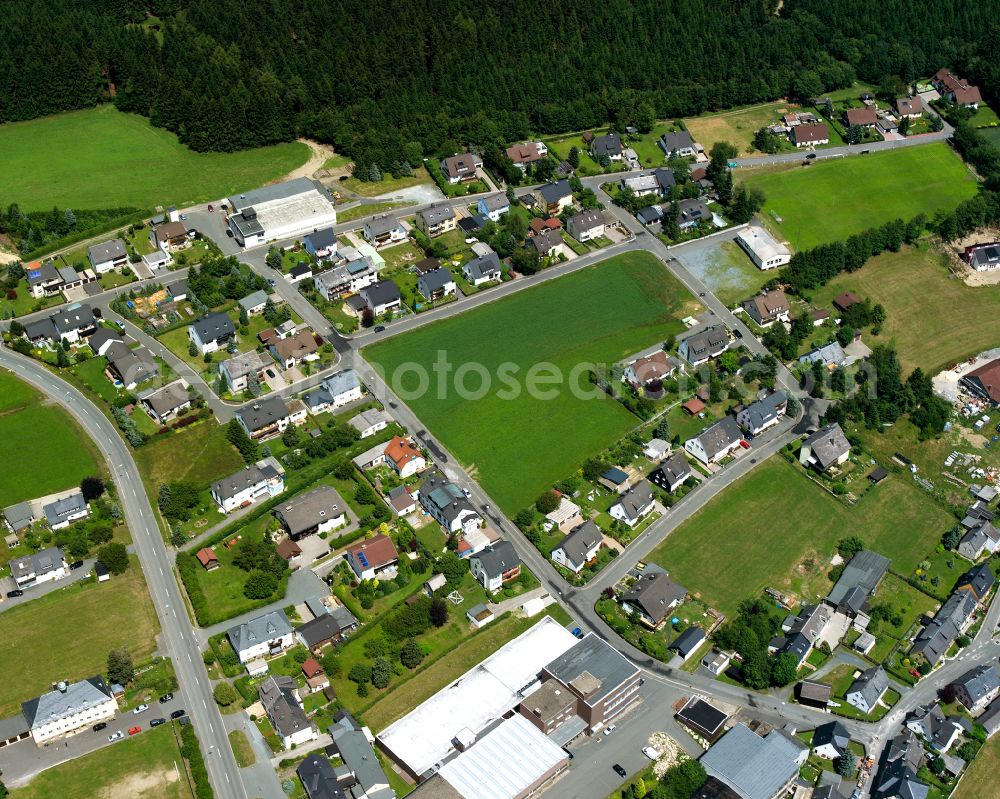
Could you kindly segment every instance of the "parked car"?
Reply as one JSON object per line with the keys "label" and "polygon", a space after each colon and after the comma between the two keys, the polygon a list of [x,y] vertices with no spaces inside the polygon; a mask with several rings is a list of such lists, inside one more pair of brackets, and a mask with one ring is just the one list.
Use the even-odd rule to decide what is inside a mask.
{"label": "parked car", "polygon": [[117,320],[115,323],[119,330],[124,331],[126,328],[124,322],[121,320]]}
{"label": "parked car", "polygon": [[171,712],[170,719],[179,719],[185,715],[185,710],[181,709]]}
{"label": "parked car", "polygon": [[651,746],[647,746],[642,749],[642,753],[651,760],[655,761],[660,757],[661,753],[655,748]]}
{"label": "parked car", "polygon": [[77,560],[72,562],[69,567],[72,571],[80,568],[84,565],[84,560]]}
{"label": "parked car", "polygon": [[187,220],[187,215],[185,214],[180,214],[180,220],[185,221]]}
{"label": "parked car", "polygon": [[164,704],[169,702],[173,700],[174,696],[172,692],[168,692],[162,696],[158,700],[160,704]]}
{"label": "parked car", "polygon": [[129,736],[132,736],[141,733],[141,726],[134,726],[129,728],[128,732]]}
{"label": "parked car", "polygon": [[266,368],[265,373],[267,377],[273,379],[275,376],[275,372],[271,369],[267,369]]}
{"label": "parked car", "polygon": [[114,742],[120,740],[124,738],[123,732],[119,730],[107,737],[109,742]]}
{"label": "parked car", "polygon": [[166,719],[162,718],[155,718],[150,721],[150,728],[152,728],[166,723]]}
{"label": "parked car", "polygon": [[107,728],[107,724],[104,722],[100,722],[96,724],[92,727],[94,732],[99,732]]}
{"label": "parked car", "polygon": [[226,232],[227,237],[232,238],[234,237],[234,233],[233,233],[232,229],[228,228],[227,227]]}
{"label": "parked car", "polygon": [[627,773],[625,769],[619,764],[615,763],[612,767],[614,771],[617,775],[623,779],[627,777]]}
{"label": "parked car", "polygon": [[741,339],[742,339],[743,335],[741,331],[738,329],[734,329],[733,333],[736,338]]}
{"label": "parked car", "polygon": [[134,716],[142,713],[148,710],[149,708],[148,704],[143,703],[134,708],[132,712]]}
{"label": "parked car", "polygon": [[270,286],[275,287],[276,283],[275,279],[271,278],[268,278],[267,282],[268,282]]}
{"label": "parked car", "polygon": [[611,734],[616,729],[616,725],[612,724],[604,728],[603,733],[606,736]]}
{"label": "parked car", "polygon": [[574,636],[578,638],[582,638],[583,636],[582,629],[579,627],[575,627],[571,632]]}
{"label": "parked car", "polygon": [[805,156],[806,160],[812,160],[816,158],[817,154],[813,152],[809,153]]}
{"label": "parked car", "polygon": [[212,204],[209,204],[207,207],[208,212],[213,212],[214,210],[214,208]]}
{"label": "parked car", "polygon": [[744,440],[740,440],[740,446],[744,449],[750,449],[750,443]]}
{"label": "parked car", "polygon": [[384,332],[385,330],[385,326],[383,325],[378,325],[373,328],[374,333],[375,332]]}
{"label": "parked car", "polygon": [[19,589],[15,589],[6,593],[7,598],[14,598],[19,597],[24,595],[24,591]]}

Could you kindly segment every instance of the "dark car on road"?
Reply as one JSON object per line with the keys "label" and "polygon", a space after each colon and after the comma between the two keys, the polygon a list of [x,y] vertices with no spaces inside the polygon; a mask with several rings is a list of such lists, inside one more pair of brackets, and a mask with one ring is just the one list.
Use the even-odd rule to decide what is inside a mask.
{"label": "dark car on road", "polygon": [[185,710],[179,709],[170,714],[171,719],[178,719],[186,715]]}
{"label": "dark car on road", "polygon": [[149,727],[152,728],[166,723],[166,720],[163,718],[155,718],[150,721]]}
{"label": "dark car on road", "polygon": [[160,704],[168,703],[174,699],[173,693],[167,693],[162,696],[158,700]]}
{"label": "dark car on road", "polygon": [[15,589],[6,593],[7,598],[14,598],[19,597],[24,595],[24,591],[19,589]]}
{"label": "dark car on road", "polygon": [[72,571],[83,567],[85,561],[81,560],[78,560],[71,563],[69,567]]}
{"label": "dark car on road", "polygon": [[735,337],[741,340],[743,336],[742,332],[738,329],[734,329],[733,332]]}
{"label": "dark car on road", "polygon": [[616,774],[617,774],[623,779],[627,777],[627,773],[625,769],[621,765],[616,763],[612,767]]}
{"label": "dark car on road", "polygon": [[99,732],[107,728],[107,724],[104,722],[100,722],[96,724],[92,728],[94,732]]}
{"label": "dark car on road", "polygon": [[383,325],[378,325],[373,328],[374,333],[375,332],[384,332],[385,330],[385,326]]}

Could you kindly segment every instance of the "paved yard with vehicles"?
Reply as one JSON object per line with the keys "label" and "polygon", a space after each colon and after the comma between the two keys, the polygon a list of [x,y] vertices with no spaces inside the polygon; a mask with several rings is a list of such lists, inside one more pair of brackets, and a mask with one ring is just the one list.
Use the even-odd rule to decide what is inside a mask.
{"label": "paved yard with vehicles", "polygon": [[[577,398],[567,385],[569,379],[587,391],[587,365],[612,364],[655,343],[665,341],[684,329],[680,319],[697,310],[697,303],[656,258],[644,252],[629,253],[463,314],[367,348],[364,356],[383,370],[390,384],[452,452],[469,467],[504,510],[512,513],[533,501],[543,489],[577,469],[583,460],[617,440],[639,421],[619,403],[596,391],[594,399]],[[551,364],[564,375],[562,384],[547,383],[531,397],[524,385],[536,364]],[[460,396],[453,378],[466,372],[463,384],[482,395],[473,402]],[[439,355],[453,365],[440,384],[433,369]],[[420,369],[431,379],[427,390],[421,391]],[[487,373],[488,392],[480,391]],[[508,390],[513,381],[519,390]]]}
{"label": "paved yard with vehicles", "polygon": [[809,248],[825,242],[841,240],[853,234],[898,218],[908,220],[921,212],[932,218],[935,211],[952,207],[976,194],[977,182],[960,158],[944,142],[879,152],[860,157],[815,160],[808,168],[798,165],[736,170],[736,180],[763,191],[766,200],[761,216],[774,231],[798,249]]}
{"label": "paved yard with vehicles", "polygon": [[932,549],[955,520],[915,486],[897,478],[876,487],[851,508],[814,485],[778,455],[721,493],[668,537],[647,559],[669,569],[671,576],[704,601],[731,616],[742,600],[756,596],[768,586],[809,601],[824,595],[832,585],[827,576],[838,539],[857,534],[868,547],[892,558],[892,570],[908,575]]}

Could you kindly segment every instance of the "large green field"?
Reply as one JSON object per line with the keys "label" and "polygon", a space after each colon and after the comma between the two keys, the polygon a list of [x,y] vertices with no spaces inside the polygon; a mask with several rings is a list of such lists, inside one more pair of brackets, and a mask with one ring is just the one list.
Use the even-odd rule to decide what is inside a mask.
{"label": "large green field", "polygon": [[926,372],[933,374],[981,351],[1000,345],[1000,327],[982,322],[1000,315],[1000,285],[971,287],[950,275],[945,255],[935,247],[923,243],[915,247],[905,247],[897,253],[886,253],[872,259],[858,272],[840,274],[812,295],[812,300],[818,305],[830,307],[833,298],[847,289],[886,307],[887,319],[876,342],[893,342],[898,350],[901,362],[907,371],[919,365]]}
{"label": "large green field", "polygon": [[133,557],[128,571],[104,583],[76,583],[0,613],[0,639],[5,643],[0,649],[0,671],[6,678],[0,682],[0,717],[6,717],[19,708],[20,703],[50,688],[52,683],[61,679],[80,680],[104,672],[107,666],[107,654],[112,648],[127,647],[137,662],[152,655],[159,626],[138,561]]}
{"label": "large green field", "polygon": [[0,186],[0,203],[17,202],[23,210],[47,210],[56,207],[86,208],[179,206],[212,200],[276,180],[307,161],[310,148],[298,141],[236,153],[196,153],[183,146],[172,132],[152,126],[144,117],[119,112],[111,105],[101,107],[0,126],[0,151],[3,155],[3,182]]}
{"label": "large green field", "polygon": [[825,595],[831,586],[827,576],[838,539],[857,534],[867,546],[891,559],[893,571],[908,575],[935,546],[944,532],[954,524],[954,519],[909,481],[894,476],[866,494],[854,507],[845,506],[796,472],[796,468],[776,456],[728,488],[674,532],[646,559],[669,569],[671,576],[700,598],[731,616],[743,599],[757,596],[765,587],[774,587],[807,601]]}
{"label": "large green field", "polygon": [[766,201],[761,216],[770,227],[799,250],[825,242],[843,239],[850,235],[897,218],[907,220],[921,212],[931,216],[939,209],[950,209],[976,193],[977,182],[958,157],[945,143],[934,143],[924,146],[908,147],[864,156],[814,161],[809,167],[795,166],[761,170],[737,170],[738,180],[764,191]]}
{"label": "large green field", "polygon": [[[47,799],[52,796],[87,797],[98,799],[188,799],[192,796],[184,770],[173,722],[142,733],[46,770],[35,776],[28,785],[11,791],[11,799]],[[119,723],[123,730],[130,724],[123,718]]]}
{"label": "large green field", "polygon": [[[617,440],[639,421],[620,404],[602,395],[591,400],[578,397],[568,389],[568,381],[544,387],[552,398],[527,395],[525,375],[534,364],[553,364],[565,378],[580,364],[613,364],[628,355],[670,338],[684,327],[679,320],[697,308],[695,301],[652,255],[630,252],[494,303],[365,349],[365,357],[383,369],[389,381],[428,427],[467,466],[472,468],[503,509],[511,513],[531,503],[543,489],[577,469],[583,460]],[[482,365],[493,382],[485,397],[463,400],[451,379],[438,384],[432,367],[440,355],[456,370],[466,364]],[[516,399],[504,399],[507,384],[496,377],[502,364],[521,389]],[[432,378],[429,389],[415,396],[419,384],[418,369]],[[475,391],[484,383],[474,370],[464,380]],[[584,366],[574,382],[588,389]]]}
{"label": "large green field", "polygon": [[100,473],[98,456],[90,440],[64,410],[53,405],[45,404],[31,388],[6,372],[0,371],[0,440],[4,448],[7,466],[0,471],[0,507],[71,488],[79,484],[83,477]]}

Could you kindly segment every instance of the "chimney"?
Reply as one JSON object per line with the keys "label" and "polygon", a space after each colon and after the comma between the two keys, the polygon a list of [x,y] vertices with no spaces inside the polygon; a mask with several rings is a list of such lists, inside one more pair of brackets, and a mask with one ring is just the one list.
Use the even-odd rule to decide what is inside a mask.
{"label": "chimney", "polygon": [[65,681],[60,681],[57,686],[58,692],[65,694],[68,690],[68,683]]}

